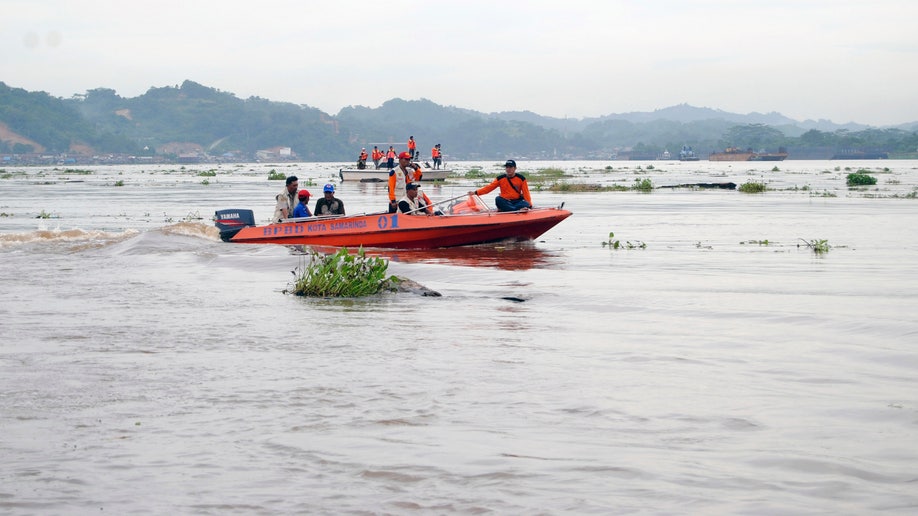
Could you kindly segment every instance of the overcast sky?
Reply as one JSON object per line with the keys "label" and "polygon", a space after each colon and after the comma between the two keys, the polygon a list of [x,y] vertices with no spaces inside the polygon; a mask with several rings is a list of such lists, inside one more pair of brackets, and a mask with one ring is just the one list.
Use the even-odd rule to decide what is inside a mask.
{"label": "overcast sky", "polygon": [[918,121],[918,0],[694,0],[433,1],[417,0],[354,1],[264,0],[249,2],[180,0],[3,0],[0,13],[0,80],[11,86],[67,98],[99,87],[111,88],[124,97],[136,97],[152,87],[177,86],[187,79],[245,98],[252,96],[313,106],[333,115],[348,105],[377,107],[390,98],[429,99],[435,103],[486,112],[528,110],[542,115],[574,118],[659,109],[683,103],[738,113],[777,112],[798,120],[815,119],[883,125]]}

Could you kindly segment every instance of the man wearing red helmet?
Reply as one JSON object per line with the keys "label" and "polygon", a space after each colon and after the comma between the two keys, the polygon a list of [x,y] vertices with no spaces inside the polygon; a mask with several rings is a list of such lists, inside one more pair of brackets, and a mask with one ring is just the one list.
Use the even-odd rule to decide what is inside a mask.
{"label": "man wearing red helmet", "polygon": [[411,163],[412,155],[408,152],[403,152],[398,155],[398,166],[393,168],[389,171],[388,190],[389,204],[388,209],[389,213],[394,213],[398,211],[397,201],[406,196],[406,184],[420,180],[421,176],[419,165]]}

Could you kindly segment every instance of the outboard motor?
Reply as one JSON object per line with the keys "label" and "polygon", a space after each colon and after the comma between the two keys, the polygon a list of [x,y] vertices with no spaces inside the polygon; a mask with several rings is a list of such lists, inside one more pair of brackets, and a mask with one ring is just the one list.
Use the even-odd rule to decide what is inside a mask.
{"label": "outboard motor", "polygon": [[215,224],[220,232],[220,236],[223,241],[229,241],[243,228],[249,226],[255,226],[254,211],[246,209],[226,209],[224,210],[219,210],[215,212]]}

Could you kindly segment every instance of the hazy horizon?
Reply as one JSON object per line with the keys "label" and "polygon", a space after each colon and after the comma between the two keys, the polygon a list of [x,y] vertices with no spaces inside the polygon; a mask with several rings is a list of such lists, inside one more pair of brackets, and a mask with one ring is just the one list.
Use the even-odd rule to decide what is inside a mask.
{"label": "hazy horizon", "polygon": [[446,3],[395,0],[384,5],[352,0],[331,4],[308,1],[266,0],[253,7],[168,0],[135,4],[129,11],[111,0],[90,0],[82,2],[8,0],[0,40],[6,50],[4,67],[7,85],[67,98],[99,87],[111,88],[124,97],[138,97],[153,87],[175,86],[189,80],[236,95],[312,106],[332,115],[353,104],[374,108],[391,99],[419,100],[483,112],[526,111],[557,118],[581,118],[633,112],[650,112],[682,104],[740,114],[776,112],[797,121],[816,120],[886,126],[918,121],[918,105],[911,90],[918,81],[917,42],[909,23],[918,13],[918,4],[902,0],[827,2],[823,0],[730,2],[726,0],[626,2],[480,2]]}

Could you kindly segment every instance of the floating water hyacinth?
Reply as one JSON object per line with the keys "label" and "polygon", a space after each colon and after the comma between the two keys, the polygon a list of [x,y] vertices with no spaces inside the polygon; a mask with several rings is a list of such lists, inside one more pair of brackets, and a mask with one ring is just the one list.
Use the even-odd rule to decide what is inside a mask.
{"label": "floating water hyacinth", "polygon": [[292,272],[296,278],[291,293],[302,296],[319,297],[362,297],[376,294],[386,288],[392,279],[386,277],[388,261],[379,257],[367,257],[362,247],[355,255],[350,254],[347,248],[342,248],[333,254],[323,255],[312,249],[304,262]]}

